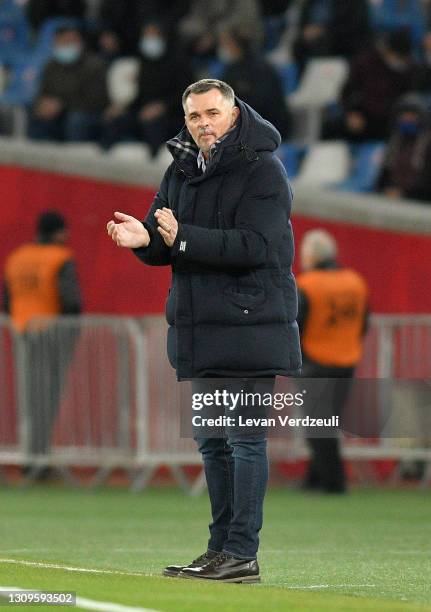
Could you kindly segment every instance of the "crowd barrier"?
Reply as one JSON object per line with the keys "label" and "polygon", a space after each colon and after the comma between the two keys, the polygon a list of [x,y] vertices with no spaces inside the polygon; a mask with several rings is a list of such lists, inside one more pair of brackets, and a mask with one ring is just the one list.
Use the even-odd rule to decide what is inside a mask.
{"label": "crowd barrier", "polygon": [[[25,334],[14,333],[7,316],[0,316],[0,465],[31,466],[29,479],[46,466],[56,467],[70,482],[74,480],[72,468],[81,467],[96,468],[91,484],[101,483],[116,467],[128,471],[133,490],[142,490],[160,466],[167,466],[179,484],[187,491],[197,493],[205,486],[203,472],[193,482],[185,473],[183,466],[202,464],[194,441],[180,436],[179,397],[175,375],[166,358],[166,323],[160,315],[141,318],[85,315],[81,317],[61,317],[49,320],[34,320]],[[364,379],[431,379],[431,315],[376,316],[372,317],[365,345],[364,356],[356,375]],[[431,430],[426,423],[417,423],[420,436],[413,438],[377,437],[370,439],[344,438],[343,455],[352,461],[365,462],[376,459],[423,461],[426,467],[422,483],[426,485],[431,479]],[[298,460],[307,456],[306,444],[299,432],[288,438],[269,439],[270,458],[273,462]],[[398,400],[407,408],[416,402],[414,393],[406,393]]]}

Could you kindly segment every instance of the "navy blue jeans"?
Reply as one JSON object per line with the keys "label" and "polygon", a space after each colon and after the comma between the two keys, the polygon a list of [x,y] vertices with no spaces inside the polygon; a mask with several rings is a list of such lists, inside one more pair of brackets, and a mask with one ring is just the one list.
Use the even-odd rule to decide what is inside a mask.
{"label": "navy blue jeans", "polygon": [[[268,478],[268,465],[266,431],[239,431],[237,427],[233,428],[226,427],[224,437],[203,437],[195,436],[199,450],[202,454],[212,513],[212,521],[209,526],[210,536],[208,548],[214,551],[222,551],[247,560],[256,559],[259,543],[259,535],[263,520],[263,506]],[[223,382],[222,386],[230,391],[237,391],[245,385],[248,392],[273,392],[274,378],[264,380],[243,380]],[[212,383],[203,381],[194,381],[192,387],[193,391],[209,392]],[[232,415],[231,411],[225,410],[226,415]]]}

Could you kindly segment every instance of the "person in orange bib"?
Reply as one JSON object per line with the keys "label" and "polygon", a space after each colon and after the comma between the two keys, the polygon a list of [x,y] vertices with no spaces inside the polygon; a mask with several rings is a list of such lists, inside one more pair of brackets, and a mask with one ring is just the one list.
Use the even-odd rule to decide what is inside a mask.
{"label": "person in orange bib", "polygon": [[[12,324],[24,341],[26,364],[25,372],[27,385],[27,396],[30,400],[27,413],[28,435],[28,452],[32,456],[41,454],[45,455],[49,450],[52,429],[58,409],[64,375],[65,366],[70,360],[75,342],[71,340],[71,334],[60,346],[55,337],[49,333],[49,320],[63,314],[74,315],[80,314],[82,309],[80,288],[77,278],[73,253],[66,245],[68,238],[68,231],[64,217],[56,211],[45,211],[39,217],[37,223],[37,236],[35,242],[22,245],[15,249],[6,260],[4,275],[3,310],[10,315]],[[28,466],[25,473],[35,471]],[[38,469],[39,476],[44,470]]]}
{"label": "person in orange bib", "polygon": [[[361,275],[351,268],[343,268],[337,262],[337,244],[334,238],[326,231],[319,229],[306,232],[301,244],[300,257],[302,272],[297,279],[299,308],[298,323],[300,331],[303,360],[302,376],[308,378],[353,379],[356,365],[361,359],[368,318],[368,288],[366,282]],[[330,493],[343,493],[346,489],[346,479],[340,454],[338,437],[326,438],[314,436],[307,438],[311,456],[307,475],[304,484],[304,488],[324,491]],[[340,381],[336,404],[322,408],[336,416],[341,414],[348,387],[347,381]]]}

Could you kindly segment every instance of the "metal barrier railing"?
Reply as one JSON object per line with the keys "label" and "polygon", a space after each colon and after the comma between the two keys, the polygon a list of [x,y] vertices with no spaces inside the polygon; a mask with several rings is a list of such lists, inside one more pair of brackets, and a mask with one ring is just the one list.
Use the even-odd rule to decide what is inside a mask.
{"label": "metal barrier railing", "polygon": [[[49,320],[34,320],[25,335],[16,334],[12,329],[8,318],[3,316],[0,321],[0,465],[58,466],[70,478],[69,466],[89,466],[99,468],[93,483],[100,482],[115,467],[129,469],[135,490],[143,488],[159,465],[168,465],[182,487],[192,488],[179,466],[201,463],[194,441],[180,436],[179,402],[175,375],[166,358],[166,324],[162,317],[135,318],[102,316],[62,317]],[[373,316],[365,344],[364,357],[356,374],[363,378],[431,378],[431,315]],[[421,448],[396,439],[350,440],[344,444],[344,456],[358,460],[371,458],[418,459],[431,463],[431,436],[423,438]],[[294,459],[307,455],[303,440],[295,435],[291,440],[272,439],[269,446],[272,459]],[[202,485],[203,479],[193,484],[196,492]],[[431,477],[430,467],[425,478]]]}

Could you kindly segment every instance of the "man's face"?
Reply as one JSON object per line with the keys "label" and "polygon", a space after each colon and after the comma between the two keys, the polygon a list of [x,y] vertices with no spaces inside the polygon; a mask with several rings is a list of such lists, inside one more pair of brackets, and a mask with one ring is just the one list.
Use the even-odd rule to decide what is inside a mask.
{"label": "man's face", "polygon": [[212,145],[232,127],[234,126],[239,115],[239,111],[238,107],[232,107],[226,99],[218,89],[214,88],[207,92],[199,94],[190,94],[186,100],[185,117],[186,125],[193,139],[198,147],[205,153],[209,151]]}

